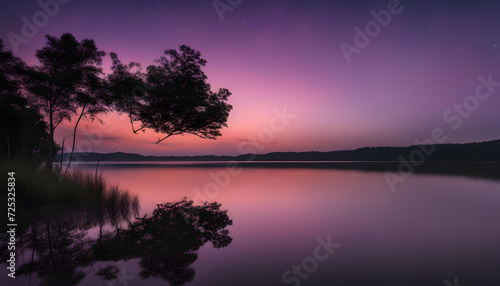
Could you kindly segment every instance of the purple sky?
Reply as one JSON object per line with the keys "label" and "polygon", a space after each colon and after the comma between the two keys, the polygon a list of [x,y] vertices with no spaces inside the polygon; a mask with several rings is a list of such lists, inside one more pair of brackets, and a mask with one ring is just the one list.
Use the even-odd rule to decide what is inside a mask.
{"label": "purple sky", "polygon": [[[429,138],[434,128],[443,128],[449,143],[500,139],[500,86],[486,99],[477,99],[475,92],[480,76],[500,82],[500,3],[496,1],[401,1],[398,6],[397,1],[287,1],[219,0],[233,10],[218,14],[211,0],[199,1],[82,1],[74,0],[59,5],[59,10],[44,21],[42,9],[37,1],[0,1],[0,35],[8,49],[13,49],[8,33],[23,37],[23,16],[32,23],[34,14],[40,26],[31,38],[17,45],[17,55],[31,64],[37,63],[33,53],[45,44],[44,34],[59,36],[65,32],[73,33],[78,39],[93,38],[101,50],[116,52],[124,62],[137,61],[146,66],[162,55],[163,51],[185,44],[199,51],[208,62],[205,71],[213,89],[228,88],[233,94],[229,101],[234,107],[222,137],[216,140],[203,140],[189,135],[170,138],[158,145],[153,143],[161,136],[149,131],[134,136],[125,117],[110,113],[104,120],[107,125],[86,122],[82,124],[76,151],[108,152],[112,150],[157,155],[239,154],[242,150],[263,153],[278,151],[336,150],[370,146],[404,146],[413,144],[416,139]],[[367,24],[372,29],[369,44],[350,55],[350,64],[340,48],[341,43],[355,47],[355,26],[364,31]],[[375,19],[370,13],[388,9],[388,2],[395,12],[386,26],[368,24]],[[295,117],[283,126],[273,120],[275,110],[285,109]],[[71,135],[73,120],[56,130],[56,141]],[[463,104],[465,100],[470,108],[460,114],[455,104]],[[442,116],[451,107],[447,123]],[[105,62],[106,71],[110,61],[108,57]],[[229,3],[241,3],[233,8]],[[480,92],[490,92],[485,87]]]}

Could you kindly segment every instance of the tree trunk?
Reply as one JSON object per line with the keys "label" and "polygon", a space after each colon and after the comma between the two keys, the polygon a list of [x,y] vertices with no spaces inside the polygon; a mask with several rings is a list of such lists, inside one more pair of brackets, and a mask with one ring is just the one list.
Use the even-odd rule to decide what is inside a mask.
{"label": "tree trunk", "polygon": [[49,115],[49,123],[50,141],[49,152],[49,156],[47,164],[47,169],[52,170],[52,162],[54,139],[54,129],[53,118],[53,114],[50,110]]}
{"label": "tree trunk", "polygon": [[74,129],[73,138],[72,147],[69,160],[64,175],[65,177],[68,170],[72,161],[73,154],[74,152],[76,137],[76,133],[78,125],[85,111],[86,103],[83,107],[79,117],[75,125]]}
{"label": "tree trunk", "polygon": [[60,166],[60,171],[62,174],[62,165],[64,153],[64,143],[66,139],[64,136],[63,139],[61,150]]}
{"label": "tree trunk", "polygon": [[46,223],[48,239],[49,249],[52,265],[52,270],[56,269],[55,268],[55,263],[53,253],[52,241],[51,240],[50,226],[49,222]]}
{"label": "tree trunk", "polygon": [[31,258],[31,262],[33,265],[34,259],[35,250],[37,246],[36,241],[37,243],[36,223],[36,222],[35,221],[32,227],[33,238],[33,242]]}

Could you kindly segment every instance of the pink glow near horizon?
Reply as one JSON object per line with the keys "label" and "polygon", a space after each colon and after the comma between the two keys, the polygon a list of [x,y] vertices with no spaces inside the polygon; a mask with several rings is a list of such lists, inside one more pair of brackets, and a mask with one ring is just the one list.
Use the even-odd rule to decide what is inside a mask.
{"label": "pink glow near horizon", "polygon": [[[306,3],[245,1],[234,11],[225,13],[225,23],[220,21],[210,1],[182,3],[178,1],[159,1],[148,4],[130,1],[105,3],[74,1],[67,4],[28,44],[21,46],[19,55],[29,63],[34,63],[34,51],[44,45],[43,34],[60,35],[64,32],[73,33],[78,39],[93,38],[100,49],[117,53],[124,62],[137,61],[146,67],[165,50],[186,44],[198,50],[208,62],[205,71],[214,90],[224,86],[233,93],[229,101],[234,108],[229,118],[228,127],[222,130],[223,136],[216,140],[203,140],[191,135],[173,137],[159,144],[153,144],[162,135],[151,132],[132,134],[130,124],[125,116],[111,113],[106,118],[106,126],[88,122],[82,122],[79,134],[101,132],[103,137],[90,151],[103,152],[116,151],[157,155],[194,155],[217,154],[237,155],[239,145],[269,126],[274,109],[285,109],[297,116],[259,152],[351,149],[366,146],[401,146],[413,144],[414,140],[428,137],[436,126],[447,130],[450,142],[464,142],[500,139],[498,106],[500,102],[500,91],[481,103],[479,109],[470,116],[459,130],[451,130],[442,117],[445,110],[463,102],[465,97],[474,94],[478,76],[492,74],[495,80],[500,81],[498,4],[471,4],[460,0],[444,4],[401,1],[404,11],[393,16],[390,24],[348,63],[339,48],[341,42],[353,44],[354,26],[362,27],[371,19],[370,10],[381,10],[388,1],[338,4],[325,1]],[[12,13],[1,20],[2,32],[0,36],[10,49],[6,34],[11,31],[19,33],[22,23],[19,19],[40,9],[35,2],[20,4],[10,1],[0,3],[3,12],[12,8]],[[71,135],[74,121],[65,123],[56,130],[56,141]],[[106,58],[105,69],[110,64]]]}

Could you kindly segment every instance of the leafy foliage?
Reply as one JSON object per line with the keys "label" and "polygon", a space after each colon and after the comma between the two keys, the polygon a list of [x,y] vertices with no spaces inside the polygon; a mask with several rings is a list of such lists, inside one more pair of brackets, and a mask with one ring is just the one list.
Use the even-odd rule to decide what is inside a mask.
{"label": "leafy foliage", "polygon": [[[72,114],[76,113],[77,107],[89,98],[88,94],[92,87],[88,87],[90,82],[95,82],[97,76],[103,72],[98,66],[101,65],[105,52],[98,50],[93,40],[87,39],[78,42],[72,34],[65,33],[59,38],[46,35],[47,42],[46,46],[36,52],[36,57],[40,61],[40,65],[27,68],[24,74],[24,84],[26,88],[28,98],[38,106],[42,112],[47,117],[49,128],[49,133],[53,140],[54,131],[61,122],[65,120],[70,120]],[[51,169],[53,152],[50,152],[48,166]]]}
{"label": "leafy foliage", "polygon": [[[60,38],[46,35],[46,46],[36,51],[36,56],[39,61],[38,65],[28,66],[9,52],[4,52],[2,43],[0,40],[0,85],[2,120],[0,132],[7,140],[0,142],[2,150],[1,157],[7,158],[11,155],[46,152],[47,168],[51,170],[54,155],[57,149],[54,138],[54,132],[60,124],[76,115],[76,121],[73,132],[70,162],[73,154],[78,125],[82,119],[99,120],[99,115],[114,110],[129,116],[133,132],[150,129],[165,136],[158,139],[157,144],[171,136],[185,134],[192,134],[201,138],[215,139],[221,135],[220,129],[227,126],[228,117],[232,107],[227,101],[231,93],[223,88],[214,93],[207,81],[207,77],[202,69],[207,62],[198,51],[184,45],[180,46],[179,50],[171,49],[165,51],[164,55],[144,71],[140,63],[134,62],[123,64],[115,53],[110,53],[112,63],[111,67],[112,73],[105,76],[100,66],[106,53],[98,49],[92,39],[76,40],[73,34],[65,33]],[[134,122],[140,122],[139,128],[134,128]],[[9,151],[12,145],[16,146],[17,150]],[[31,144],[31,150],[24,145]]]}
{"label": "leafy foliage", "polygon": [[206,63],[199,52],[182,44],[179,51],[171,49],[165,51],[165,56],[159,58],[156,65],[148,66],[146,74],[142,73],[140,67],[137,63],[123,64],[118,60],[116,54],[112,54],[113,64],[113,73],[109,78],[116,102],[115,109],[121,112],[126,112],[130,118],[131,122],[140,121],[142,126],[133,132],[147,128],[167,136],[159,139],[158,143],[171,136],[189,133],[201,138],[214,139],[221,135],[220,129],[227,126],[227,120],[232,106],[226,103],[231,93],[226,89],[221,89],[217,92],[211,91],[211,86],[206,82],[207,78],[202,68]]}
{"label": "leafy foliage", "polygon": [[28,102],[21,94],[21,77],[20,75],[25,68],[24,62],[18,58],[12,56],[11,52],[7,51],[3,51],[4,46],[0,39],[0,138],[3,138],[0,142],[0,158],[5,159],[16,157],[32,158],[39,160],[42,155],[47,155],[51,140],[47,130],[47,126],[38,110],[29,106]]}
{"label": "leafy foliage", "polygon": [[111,69],[113,72],[107,76],[109,87],[114,108],[118,112],[127,114],[129,116],[133,132],[137,132],[133,126],[133,122],[140,120],[140,111],[145,93],[145,76],[142,72],[142,66],[138,63],[132,62],[127,65],[123,64],[119,59],[116,53],[110,53],[112,61]]}

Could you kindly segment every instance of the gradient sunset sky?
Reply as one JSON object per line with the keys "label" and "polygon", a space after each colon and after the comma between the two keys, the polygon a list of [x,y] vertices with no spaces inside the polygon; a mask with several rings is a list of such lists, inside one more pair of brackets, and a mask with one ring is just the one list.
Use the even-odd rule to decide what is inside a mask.
{"label": "gradient sunset sky", "polygon": [[[414,144],[415,140],[429,138],[434,128],[442,128],[448,137],[446,142],[453,143],[500,139],[500,86],[465,115],[459,115],[462,121],[458,129],[451,128],[457,121],[447,122],[443,117],[447,110],[466,101],[471,107],[480,76],[500,83],[500,1],[437,1],[402,0],[398,6],[399,13],[391,15],[390,22],[372,37],[368,45],[350,56],[350,64],[339,46],[344,43],[354,46],[355,27],[362,29],[375,18],[370,11],[388,10],[388,1],[293,1],[219,0],[233,10],[218,14],[212,0],[196,1],[164,0],[155,1],[129,0],[124,1],[66,0],[31,39],[19,45],[16,54],[30,64],[36,64],[35,51],[45,44],[44,34],[60,37],[64,32],[73,33],[77,39],[92,38],[100,50],[117,53],[123,62],[138,61],[146,68],[165,51],[186,44],[199,51],[208,62],[204,69],[213,90],[223,87],[233,92],[229,102],[234,108],[229,117],[228,126],[217,140],[203,140],[191,135],[171,137],[159,144],[154,144],[161,135],[151,132],[133,134],[126,116],[113,113],[103,117],[105,125],[87,122],[81,123],[76,151],[110,152],[115,151],[155,155],[196,155],[217,154],[238,155],[243,150],[250,151],[254,139],[261,147],[257,153],[280,151],[325,151],[357,148],[367,146],[405,146]],[[0,35],[7,49],[13,49],[7,34],[12,33],[22,36],[23,16],[30,21],[43,10],[37,1],[0,1]],[[260,142],[258,135],[268,129],[275,110],[284,110],[295,116],[283,130],[274,133],[272,142]],[[57,128],[55,136],[58,142],[72,134],[73,120]],[[104,65],[105,72],[109,72],[110,59],[107,55]],[[240,3],[235,8],[229,3]],[[454,111],[447,116],[457,116]]]}

